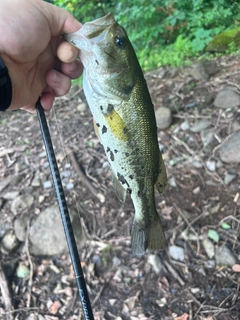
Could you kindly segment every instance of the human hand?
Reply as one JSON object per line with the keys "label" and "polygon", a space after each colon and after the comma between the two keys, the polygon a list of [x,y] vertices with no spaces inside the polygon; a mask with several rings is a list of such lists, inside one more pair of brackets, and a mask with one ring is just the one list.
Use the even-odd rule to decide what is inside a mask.
{"label": "human hand", "polygon": [[1,32],[0,43],[0,55],[8,69],[12,84],[12,101],[9,109],[24,109],[31,112],[35,112],[35,104],[41,94],[41,103],[46,112],[51,109],[55,97],[63,95],[69,91],[72,79],[78,78],[82,72],[82,63],[76,59],[78,55],[78,50],[70,44],[62,40],[61,35],[65,33],[74,32],[80,29],[81,25],[70,13],[63,9],[59,8],[41,0],[2,0],[0,8],[0,28]]}

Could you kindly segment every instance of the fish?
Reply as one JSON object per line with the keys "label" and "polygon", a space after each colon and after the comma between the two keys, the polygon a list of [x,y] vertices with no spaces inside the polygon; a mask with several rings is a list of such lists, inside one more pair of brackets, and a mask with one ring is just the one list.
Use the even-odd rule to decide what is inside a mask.
{"label": "fish", "polygon": [[155,197],[155,186],[159,193],[163,192],[167,182],[166,169],[159,148],[154,108],[143,73],[132,45],[124,28],[116,22],[112,13],[109,13],[103,17],[86,23],[76,32],[64,35],[64,40],[70,42],[80,50],[80,59],[84,65],[83,76],[83,89],[92,114],[96,133],[104,149],[112,170],[112,182],[117,196],[121,202],[125,201],[127,193],[131,196],[135,212],[131,230],[131,246],[133,254],[140,256],[148,250],[164,250],[166,242],[160,218],[156,210]]}

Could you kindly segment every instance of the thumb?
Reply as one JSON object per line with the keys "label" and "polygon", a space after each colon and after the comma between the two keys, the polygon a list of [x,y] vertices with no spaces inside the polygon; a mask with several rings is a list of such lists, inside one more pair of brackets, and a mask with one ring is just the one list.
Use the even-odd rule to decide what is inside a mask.
{"label": "thumb", "polygon": [[43,12],[48,22],[52,37],[58,36],[63,34],[66,33],[74,32],[80,29],[82,25],[82,24],[75,19],[67,10],[60,8],[54,5],[48,3],[44,1],[42,1],[44,12]]}

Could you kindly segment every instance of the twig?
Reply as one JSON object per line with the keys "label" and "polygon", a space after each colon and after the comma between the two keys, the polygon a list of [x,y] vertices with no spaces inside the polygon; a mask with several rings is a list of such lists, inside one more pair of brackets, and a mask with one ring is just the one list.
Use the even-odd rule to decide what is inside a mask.
{"label": "twig", "polygon": [[102,293],[105,288],[106,285],[103,285],[94,299],[92,303],[92,307],[94,307],[94,306],[100,297]]}
{"label": "twig", "polygon": [[11,298],[11,295],[9,289],[7,280],[2,267],[2,263],[0,261],[0,286],[1,292],[5,306],[5,307],[7,311],[6,313],[7,317],[8,320],[12,320],[13,318],[11,313],[10,313],[13,309]]}
{"label": "twig", "polygon": [[26,236],[26,240],[25,247],[28,260],[30,269],[29,279],[28,284],[28,291],[29,289],[27,300],[27,308],[29,308],[31,303],[31,296],[33,281],[33,265],[31,257],[29,250],[29,237],[30,221],[28,221],[28,224]]}
{"label": "twig", "polygon": [[185,283],[181,278],[170,264],[171,263],[168,263],[165,259],[164,263],[168,270],[172,275],[179,283],[182,287],[183,285],[184,287]]}
{"label": "twig", "polygon": [[101,194],[98,191],[91,183],[84,173],[84,169],[80,166],[75,157],[73,152],[69,149],[67,149],[67,153],[68,153],[70,157],[74,168],[80,177],[82,181],[88,189],[92,194],[95,197],[103,203],[105,201],[105,197]]}
{"label": "twig", "polygon": [[172,134],[172,138],[179,144],[183,145],[188,152],[192,155],[196,154],[195,153],[195,151],[194,151],[188,147],[188,145],[177,137],[173,135]]}

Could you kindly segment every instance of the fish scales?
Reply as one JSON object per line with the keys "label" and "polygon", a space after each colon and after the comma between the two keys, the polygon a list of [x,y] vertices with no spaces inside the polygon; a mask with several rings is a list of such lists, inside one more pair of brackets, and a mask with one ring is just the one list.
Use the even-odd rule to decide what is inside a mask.
{"label": "fish scales", "polygon": [[80,57],[84,65],[83,82],[84,91],[95,122],[95,130],[104,148],[113,173],[113,185],[119,199],[124,203],[127,191],[130,195],[134,204],[135,214],[131,232],[131,244],[133,252],[138,255],[144,254],[146,249],[161,250],[165,248],[165,239],[159,216],[156,210],[154,191],[154,184],[161,193],[166,185],[166,170],[159,149],[157,137],[157,129],[154,110],[144,77],[133,48],[124,29],[114,20],[113,15],[109,13],[104,17],[85,24],[79,31],[65,36],[66,40],[72,43],[80,49]]}

